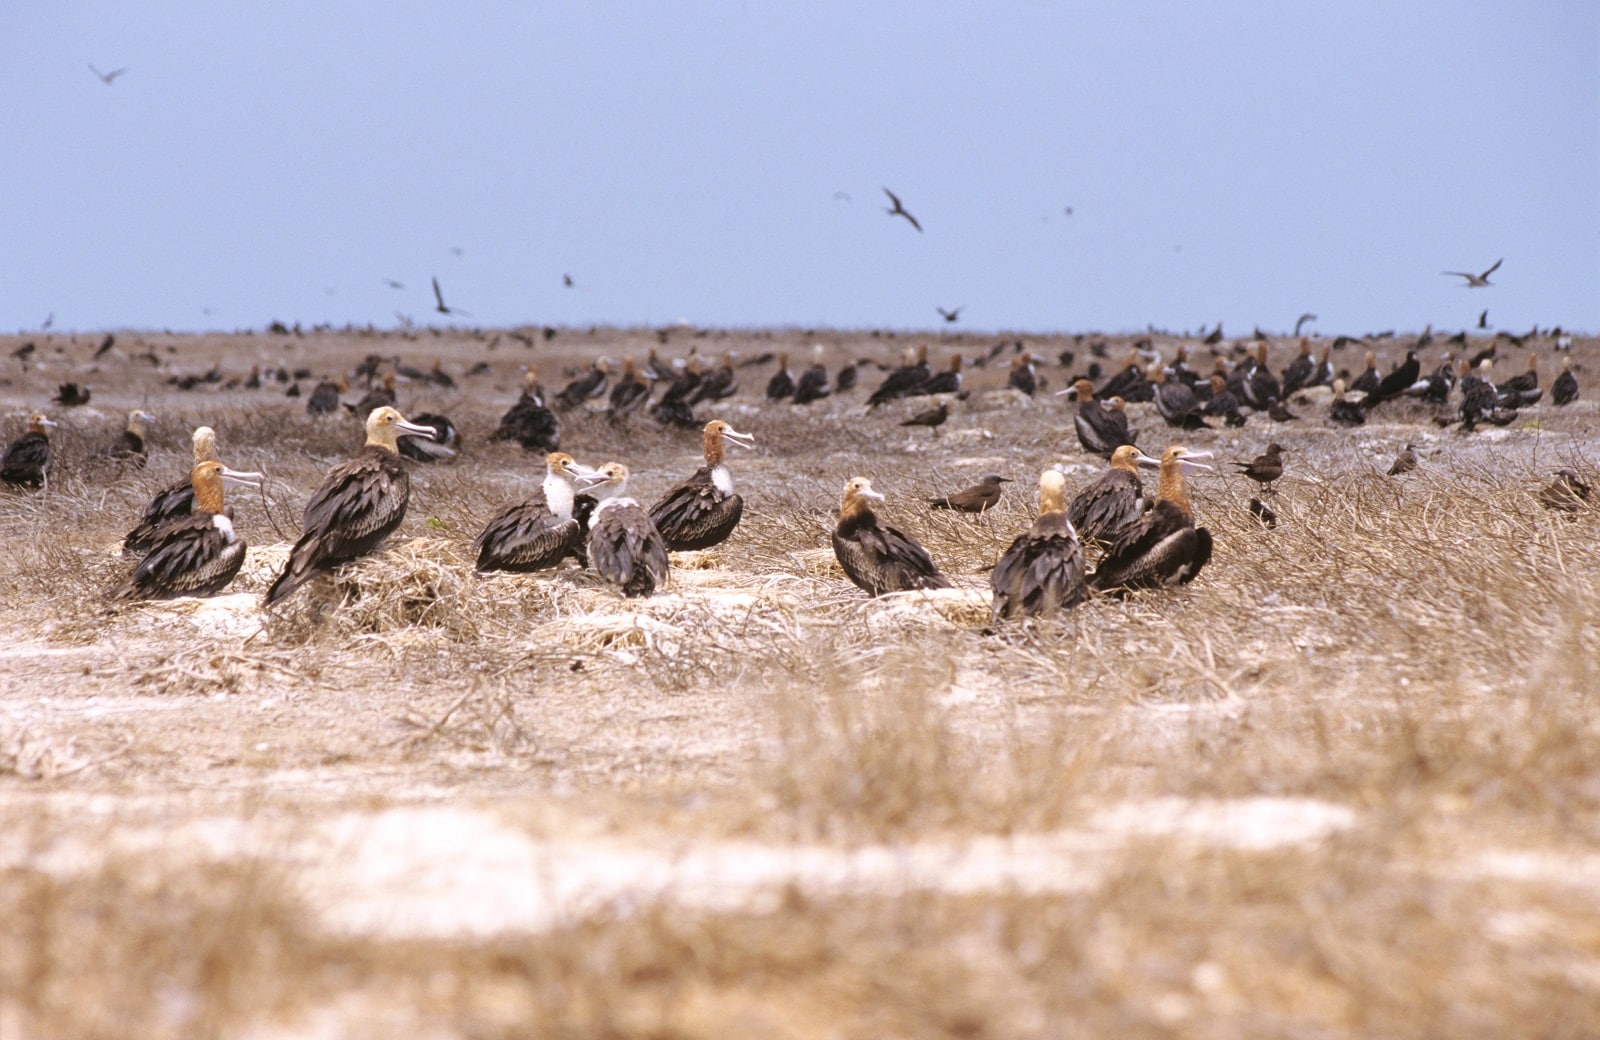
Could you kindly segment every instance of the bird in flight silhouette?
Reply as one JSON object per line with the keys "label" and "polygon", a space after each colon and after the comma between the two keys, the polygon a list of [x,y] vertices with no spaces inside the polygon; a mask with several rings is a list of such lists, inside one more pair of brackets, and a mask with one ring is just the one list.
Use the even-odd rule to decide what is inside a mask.
{"label": "bird in flight silhouette", "polygon": [[1441,272],[1446,275],[1463,277],[1466,281],[1463,287],[1473,288],[1488,287],[1492,284],[1489,280],[1489,276],[1495,272],[1503,262],[1503,257],[1492,266],[1480,274],[1473,274],[1468,272],[1450,271]]}
{"label": "bird in flight silhouette", "polygon": [[92,73],[106,85],[111,86],[116,78],[126,73],[128,68],[119,68],[109,72],[104,73],[99,70],[91,63],[88,66]]}
{"label": "bird in flight silhouette", "polygon": [[923,230],[920,224],[914,216],[904,209],[900,199],[886,187],[883,189],[893,205],[885,211],[892,216],[903,216],[920,234]]}
{"label": "bird in flight silhouette", "polygon": [[433,292],[436,298],[436,306],[435,310],[439,313],[447,315],[458,315],[470,317],[469,313],[456,309],[452,309],[445,304],[439,284],[435,275],[432,279]]}

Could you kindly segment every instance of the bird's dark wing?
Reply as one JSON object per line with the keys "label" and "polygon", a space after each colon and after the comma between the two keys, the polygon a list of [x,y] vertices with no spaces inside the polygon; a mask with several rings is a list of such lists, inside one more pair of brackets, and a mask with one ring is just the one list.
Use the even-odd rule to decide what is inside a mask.
{"label": "bird's dark wing", "polygon": [[527,499],[503,510],[490,520],[474,542],[478,555],[477,569],[481,571],[496,570],[528,571],[552,567],[575,549],[583,533],[576,519],[560,521],[548,510],[543,493],[540,489]]}
{"label": "bird's dark wing", "polygon": [[1030,530],[1014,540],[991,574],[991,587],[994,594],[995,617],[1014,617],[1019,614],[1047,616],[1060,609],[1069,609],[1082,601],[1085,587],[1082,548],[1061,514],[1048,514],[1039,518]]}

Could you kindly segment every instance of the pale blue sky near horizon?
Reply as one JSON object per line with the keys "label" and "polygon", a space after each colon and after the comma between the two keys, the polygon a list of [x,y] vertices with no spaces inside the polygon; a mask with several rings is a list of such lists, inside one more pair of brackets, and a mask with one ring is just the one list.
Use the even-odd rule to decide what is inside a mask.
{"label": "pale blue sky near horizon", "polygon": [[[1103,3],[512,3],[128,3],[21,0],[0,11],[0,330],[154,328],[235,330],[268,324],[614,324],[1053,331],[1289,327],[1306,311],[1324,334],[1473,326],[1487,307],[1490,328],[1600,328],[1600,3]],[[1490,288],[1471,290],[1442,270],[1481,271],[1504,257]],[[886,214],[885,186],[895,189],[926,230]],[[470,318],[435,314],[430,277]],[[935,309],[961,306],[960,323],[945,326]],[[106,86],[88,68],[128,70]]]}

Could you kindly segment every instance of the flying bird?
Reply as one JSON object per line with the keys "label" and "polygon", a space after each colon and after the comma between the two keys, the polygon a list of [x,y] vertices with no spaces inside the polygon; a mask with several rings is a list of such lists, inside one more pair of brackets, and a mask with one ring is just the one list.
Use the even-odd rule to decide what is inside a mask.
{"label": "flying bird", "polygon": [[900,199],[886,187],[883,189],[893,205],[885,211],[892,216],[903,216],[920,234],[923,230],[920,224],[914,216],[904,209]]}
{"label": "flying bird", "polygon": [[1476,326],[1480,329],[1487,329],[1487,308],[1481,312]]}
{"label": "flying bird", "polygon": [[575,284],[571,274],[564,273],[562,277],[564,288],[573,288]]}
{"label": "flying bird", "polygon": [[1318,321],[1316,314],[1307,312],[1302,314],[1297,320],[1294,327],[1293,335],[1297,337],[1301,335],[1301,329],[1305,323]]}
{"label": "flying bird", "polygon": [[947,323],[955,323],[959,318],[959,316],[965,305],[962,305],[948,311],[941,307],[936,306],[936,310]]}
{"label": "flying bird", "polygon": [[389,278],[385,278],[384,281],[389,288],[396,290],[401,290],[405,289],[405,285],[397,280]]}
{"label": "flying bird", "polygon": [[444,302],[438,281],[435,275],[432,279],[432,286],[436,301],[436,306],[435,310],[439,313],[447,315],[460,315],[464,317],[470,317],[469,313],[448,307]]}
{"label": "flying bird", "polygon": [[92,63],[87,66],[94,75],[106,85],[111,86],[115,79],[127,72],[127,68],[119,68],[109,72],[101,72]]}
{"label": "flying bird", "polygon": [[1488,287],[1492,284],[1489,280],[1489,276],[1499,268],[1503,262],[1503,257],[1492,266],[1480,274],[1473,274],[1468,272],[1452,271],[1440,272],[1445,275],[1463,277],[1466,281],[1463,287],[1472,288]]}

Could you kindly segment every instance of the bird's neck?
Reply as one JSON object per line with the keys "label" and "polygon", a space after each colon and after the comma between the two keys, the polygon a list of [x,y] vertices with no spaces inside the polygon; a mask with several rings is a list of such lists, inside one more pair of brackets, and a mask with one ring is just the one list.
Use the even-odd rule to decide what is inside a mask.
{"label": "bird's neck", "polygon": [[575,491],[564,474],[548,473],[542,484],[547,506],[554,516],[563,521],[571,518],[575,503]]}
{"label": "bird's neck", "polygon": [[1181,462],[1177,460],[1163,460],[1160,469],[1158,498],[1170,502],[1181,510],[1184,515],[1192,519],[1193,514],[1187,495]]}

